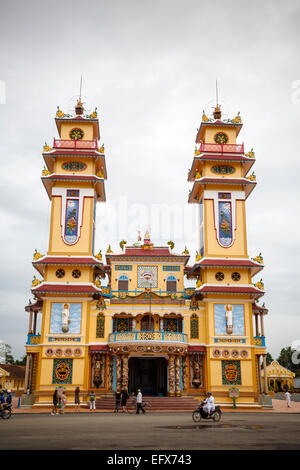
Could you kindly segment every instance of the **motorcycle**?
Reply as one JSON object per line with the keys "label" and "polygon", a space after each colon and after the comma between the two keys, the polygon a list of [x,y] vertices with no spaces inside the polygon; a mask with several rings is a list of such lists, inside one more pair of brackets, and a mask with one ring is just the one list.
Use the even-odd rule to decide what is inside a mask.
{"label": "motorcycle", "polygon": [[4,403],[3,406],[3,410],[0,411],[0,417],[3,419],[9,419],[11,417],[12,411],[12,405],[7,403]]}
{"label": "motorcycle", "polygon": [[198,408],[193,412],[192,417],[194,422],[200,422],[202,418],[203,419],[211,419],[215,422],[219,422],[221,418],[222,413],[220,407],[216,406],[214,411],[209,414],[208,412],[204,410],[204,405],[206,404],[205,402],[201,402]]}

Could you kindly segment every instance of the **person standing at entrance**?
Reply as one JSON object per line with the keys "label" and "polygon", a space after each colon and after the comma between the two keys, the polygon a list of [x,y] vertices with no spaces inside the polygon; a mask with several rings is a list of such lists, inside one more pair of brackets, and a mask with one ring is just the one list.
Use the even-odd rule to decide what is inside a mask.
{"label": "person standing at entrance", "polygon": [[58,415],[57,407],[58,403],[58,392],[56,388],[53,395],[53,408],[51,414],[52,415]]}
{"label": "person standing at entrance", "polygon": [[143,413],[144,414],[145,414],[145,410],[143,409],[142,402],[142,394],[140,389],[138,389],[137,398],[137,409],[136,414],[139,414],[139,410],[141,409]]}
{"label": "person standing at entrance", "polygon": [[290,407],[291,403],[291,395],[288,390],[287,392],[286,390],[285,394],[285,398],[287,405],[287,407]]}
{"label": "person standing at entrance", "polygon": [[76,409],[79,411],[80,407],[80,389],[78,386],[75,390],[75,394],[74,399]]}
{"label": "person standing at entrance", "polygon": [[121,404],[123,412],[127,411],[127,406],[126,408],[127,401],[129,397],[129,396],[126,389],[123,389],[121,392]]}
{"label": "person standing at entrance", "polygon": [[115,408],[114,412],[118,412],[121,400],[121,393],[119,389],[117,389],[115,393]]}
{"label": "person standing at entrance", "polygon": [[94,391],[93,390],[90,394],[90,410],[91,410],[95,411],[96,407],[95,404],[96,406],[96,396]]}

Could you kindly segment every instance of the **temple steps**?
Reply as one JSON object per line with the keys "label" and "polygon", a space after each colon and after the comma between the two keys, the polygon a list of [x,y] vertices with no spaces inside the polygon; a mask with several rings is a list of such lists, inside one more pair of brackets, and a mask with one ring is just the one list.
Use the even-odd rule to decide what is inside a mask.
{"label": "temple steps", "polygon": [[[144,402],[149,402],[151,406],[151,411],[166,411],[170,410],[183,411],[192,411],[196,409],[199,403],[198,399],[191,397],[167,397],[147,396],[143,397]],[[115,407],[115,397],[110,397],[104,396],[96,400],[96,409],[101,410],[109,410],[113,411]],[[127,403],[130,409],[130,398]]]}

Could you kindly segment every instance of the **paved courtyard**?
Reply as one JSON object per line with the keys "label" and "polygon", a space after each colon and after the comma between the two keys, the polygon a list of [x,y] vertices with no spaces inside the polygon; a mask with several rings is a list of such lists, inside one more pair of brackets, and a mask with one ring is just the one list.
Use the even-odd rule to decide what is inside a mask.
{"label": "paved courtyard", "polygon": [[126,449],[138,451],[144,449],[166,450],[205,449],[281,449],[288,450],[300,448],[300,413],[232,413],[228,412],[223,414],[222,419],[218,424],[210,421],[203,421],[199,424],[194,423],[190,413],[150,413],[145,415],[102,413],[70,413],[53,417],[49,414],[14,414],[10,420],[0,420],[0,449],[43,449],[47,450],[60,449],[93,449],[122,450]]}

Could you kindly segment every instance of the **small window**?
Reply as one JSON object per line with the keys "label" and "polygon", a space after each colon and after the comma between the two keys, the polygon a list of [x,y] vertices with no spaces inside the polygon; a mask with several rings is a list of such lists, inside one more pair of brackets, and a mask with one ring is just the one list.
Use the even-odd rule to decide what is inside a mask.
{"label": "small window", "polygon": [[166,285],[166,291],[169,292],[176,292],[177,290],[177,282],[176,277],[172,276],[170,276],[167,278]]}

